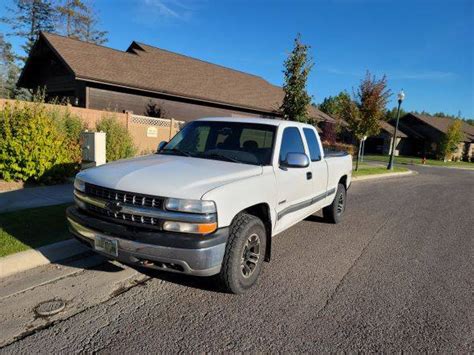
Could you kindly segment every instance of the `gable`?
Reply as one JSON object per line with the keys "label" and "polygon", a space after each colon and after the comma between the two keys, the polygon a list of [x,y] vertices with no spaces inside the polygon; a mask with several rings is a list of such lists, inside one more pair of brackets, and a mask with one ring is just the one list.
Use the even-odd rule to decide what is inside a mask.
{"label": "gable", "polygon": [[40,37],[33,47],[26,63],[22,71],[18,81],[18,85],[26,88],[35,89],[38,87],[47,86],[59,81],[73,81],[75,74],[71,69],[63,60],[44,38]]}

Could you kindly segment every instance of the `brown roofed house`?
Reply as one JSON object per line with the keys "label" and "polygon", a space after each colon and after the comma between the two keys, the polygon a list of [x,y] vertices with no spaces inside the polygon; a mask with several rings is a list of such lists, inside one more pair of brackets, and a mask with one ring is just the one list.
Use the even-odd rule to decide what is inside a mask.
{"label": "brown roofed house", "polygon": [[[410,113],[400,118],[399,128],[409,136],[409,146],[411,155],[413,155],[430,158],[434,158],[438,156],[440,144],[449,127],[454,121],[454,119],[443,117],[439,117]],[[466,155],[470,158],[473,154],[474,146],[474,127],[463,121],[462,122],[463,139],[459,146],[457,151],[452,157],[458,159]]]}
{"label": "brown roofed house", "polygon": [[[49,33],[41,33],[31,52],[19,80],[19,86],[33,89],[44,87],[48,98],[68,99],[71,104],[81,107],[117,111],[132,111],[136,114],[153,116],[160,112],[162,116],[186,121],[208,116],[234,116],[277,117],[281,116],[279,109],[284,95],[282,88],[274,85],[260,77],[133,41],[126,52]],[[311,105],[310,116],[317,121],[333,119]]]}

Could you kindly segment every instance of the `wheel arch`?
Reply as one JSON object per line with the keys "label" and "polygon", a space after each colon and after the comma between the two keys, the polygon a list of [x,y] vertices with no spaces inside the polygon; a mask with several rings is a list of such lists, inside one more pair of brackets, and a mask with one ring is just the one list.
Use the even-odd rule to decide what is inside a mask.
{"label": "wheel arch", "polygon": [[265,261],[269,262],[271,258],[271,251],[272,229],[272,219],[270,210],[270,206],[266,203],[260,203],[250,206],[239,212],[240,213],[246,213],[254,216],[260,219],[263,223],[265,227],[266,235],[266,242]]}
{"label": "wheel arch", "polygon": [[347,191],[348,187],[347,185],[348,181],[348,177],[347,175],[343,175],[339,180],[340,181],[337,183],[343,184],[343,185]]}

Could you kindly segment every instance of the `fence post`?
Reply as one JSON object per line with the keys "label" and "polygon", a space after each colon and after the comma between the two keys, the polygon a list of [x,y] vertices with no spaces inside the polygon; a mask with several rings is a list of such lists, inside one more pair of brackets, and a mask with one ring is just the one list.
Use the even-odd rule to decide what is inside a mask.
{"label": "fence post", "polygon": [[170,125],[169,140],[173,137],[174,133],[174,118],[171,118],[170,121]]}
{"label": "fence post", "polygon": [[133,111],[131,111],[125,110],[124,112],[126,115],[126,120],[125,124],[126,122],[126,128],[128,132],[129,130],[129,122],[131,118],[131,116],[133,113]]}

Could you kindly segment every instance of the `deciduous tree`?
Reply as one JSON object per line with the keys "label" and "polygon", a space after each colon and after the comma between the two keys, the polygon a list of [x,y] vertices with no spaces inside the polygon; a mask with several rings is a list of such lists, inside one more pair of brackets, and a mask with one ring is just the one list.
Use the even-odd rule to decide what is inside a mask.
{"label": "deciduous tree", "polygon": [[323,142],[327,142],[328,144],[333,145],[336,143],[337,135],[336,128],[336,124],[331,122],[323,122],[322,126],[322,130],[321,139]]}
{"label": "deciduous tree", "polygon": [[462,122],[459,120],[455,120],[448,128],[447,132],[444,136],[441,142],[440,147],[440,153],[442,157],[445,161],[449,159],[453,153],[457,151],[459,143],[462,141],[463,137],[462,126]]}
{"label": "deciduous tree", "polygon": [[294,47],[288,58],[284,61],[284,82],[283,89],[285,94],[282,104],[280,108],[285,119],[303,122],[307,122],[309,118],[308,115],[308,107],[311,102],[311,98],[308,94],[306,88],[307,79],[313,65],[312,60],[308,52],[310,47],[301,42],[301,36],[298,34],[294,41]]}
{"label": "deciduous tree", "polygon": [[369,137],[378,134],[380,130],[379,120],[383,117],[386,111],[386,106],[392,92],[387,88],[387,82],[386,75],[379,79],[367,72],[365,77],[361,82],[356,92],[353,93],[352,99],[348,97],[342,97],[342,103],[341,118],[347,122],[352,133],[357,139],[359,146],[356,167],[357,171],[360,155],[360,145],[362,140],[365,136]]}
{"label": "deciduous tree", "polygon": [[349,94],[345,91],[341,91],[338,95],[326,97],[319,106],[318,106],[321,111],[329,115],[334,118],[340,118],[340,115],[343,108],[342,106],[344,98],[345,99],[350,98]]}
{"label": "deciduous tree", "polygon": [[[391,110],[387,110],[386,113],[382,119],[388,122],[388,121],[395,120],[397,116],[397,112],[398,108],[397,107],[393,107]],[[407,110],[406,112],[402,107],[400,110],[400,117],[402,117],[407,114]]]}

